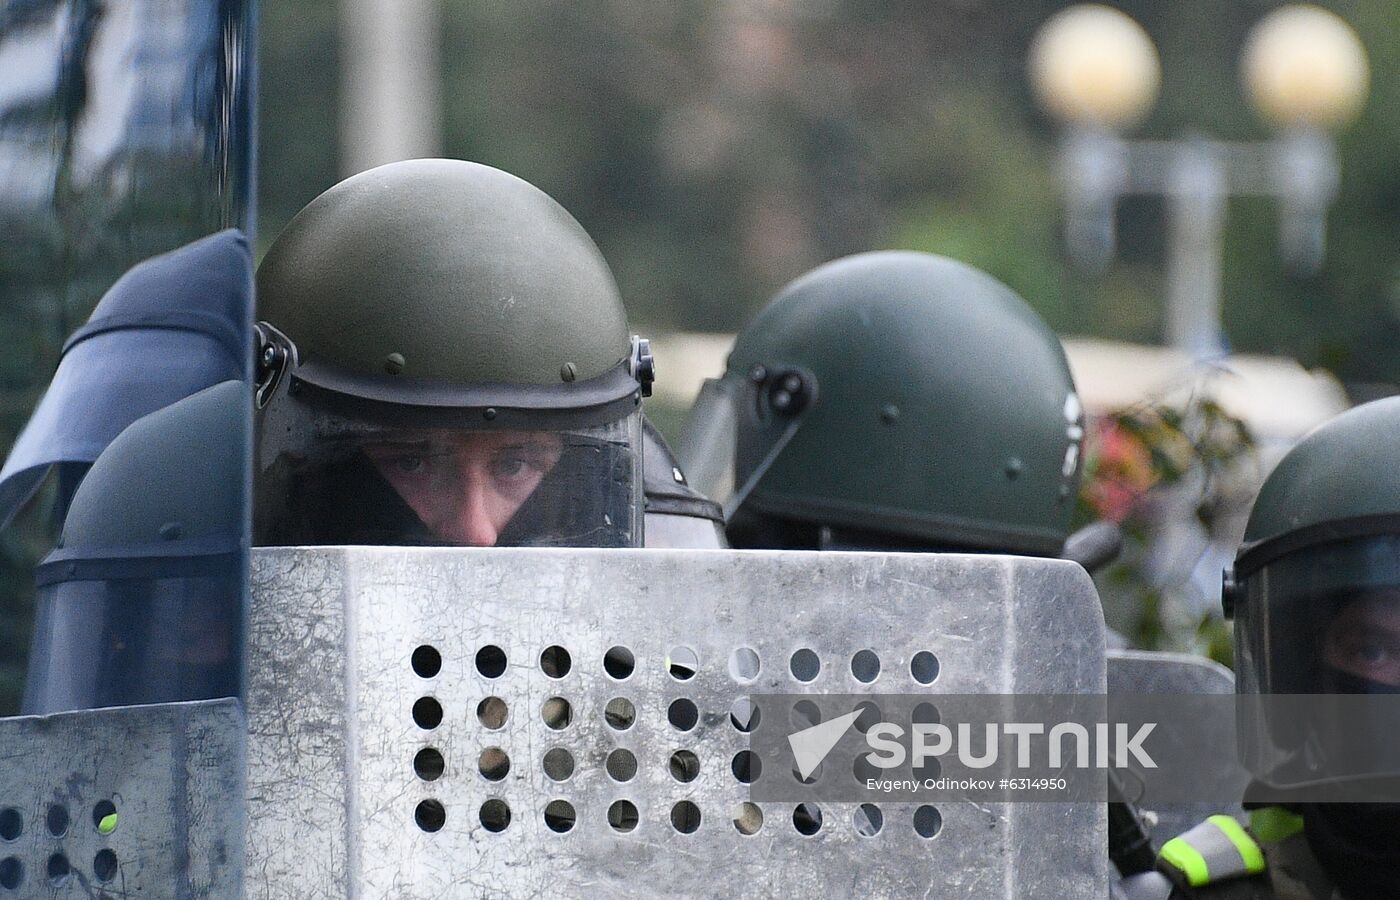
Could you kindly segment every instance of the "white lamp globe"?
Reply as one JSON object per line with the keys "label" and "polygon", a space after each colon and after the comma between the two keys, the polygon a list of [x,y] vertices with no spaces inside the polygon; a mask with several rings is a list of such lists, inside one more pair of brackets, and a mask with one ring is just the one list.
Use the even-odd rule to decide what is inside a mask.
{"label": "white lamp globe", "polygon": [[1281,7],[1262,19],[1252,30],[1242,55],[1242,80],[1252,102],[1263,118],[1283,128],[1304,127],[1339,128],[1354,119],[1364,104],[1369,88],[1369,67],[1365,51],[1355,31],[1335,13],[1313,6],[1300,4]]}
{"label": "white lamp globe", "polygon": [[1029,59],[1031,81],[1040,102],[1051,114],[1071,124],[1121,129],[1139,121],[1151,108],[1160,86],[1161,72],[1157,49],[1140,25],[1121,11],[1097,4],[1087,4],[1066,8],[1049,19],[1041,28],[1033,42]]}

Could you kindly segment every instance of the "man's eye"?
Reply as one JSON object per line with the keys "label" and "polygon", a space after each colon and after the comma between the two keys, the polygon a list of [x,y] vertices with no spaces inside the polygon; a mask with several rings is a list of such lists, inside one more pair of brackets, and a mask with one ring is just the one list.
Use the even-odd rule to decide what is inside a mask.
{"label": "man's eye", "polygon": [[421,473],[425,466],[425,462],[423,456],[413,455],[396,456],[392,461],[392,465],[395,472],[405,475],[412,475]]}
{"label": "man's eye", "polygon": [[519,456],[500,457],[492,463],[495,477],[506,479],[520,478],[528,473],[531,468],[529,461]]}

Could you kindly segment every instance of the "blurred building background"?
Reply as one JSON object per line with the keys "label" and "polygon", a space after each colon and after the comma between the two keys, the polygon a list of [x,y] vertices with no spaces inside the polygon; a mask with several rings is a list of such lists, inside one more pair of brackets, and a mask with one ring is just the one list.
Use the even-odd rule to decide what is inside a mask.
{"label": "blurred building background", "polygon": [[[1065,2],[968,0],[866,3],[835,0],[523,0],[509,4],[438,0],[429,37],[441,81],[424,87],[441,97],[437,151],[506,168],[553,194],[594,235],[616,272],[635,325],[651,331],[733,332],[784,282],[825,259],[872,248],[899,247],[943,253],[984,268],[1018,290],[1061,333],[1152,344],[1163,336],[1165,235],[1161,200],[1129,198],[1120,205],[1119,253],[1105,272],[1086,276],[1069,265],[1061,236],[1062,200],[1055,173],[1058,125],[1034,103],[1026,61],[1036,30]],[[1224,254],[1224,324],[1233,349],[1286,357],[1333,372],[1357,394],[1400,379],[1400,6],[1388,0],[1325,2],[1359,33],[1372,66],[1372,94],[1357,122],[1338,136],[1343,184],[1330,216],[1326,263],[1313,277],[1291,277],[1280,263],[1276,211],[1271,200],[1246,199],[1229,205]],[[264,245],[299,207],[357,165],[356,148],[341,139],[347,99],[346,14],[366,5],[362,0],[263,0],[260,212]],[[1237,78],[1241,51],[1250,27],[1280,4],[1266,0],[1178,0],[1169,4],[1134,0],[1114,4],[1141,22],[1159,49],[1163,78],[1159,100],[1133,136],[1166,138],[1196,131],[1226,139],[1264,139],[1273,133],[1252,109]]]}

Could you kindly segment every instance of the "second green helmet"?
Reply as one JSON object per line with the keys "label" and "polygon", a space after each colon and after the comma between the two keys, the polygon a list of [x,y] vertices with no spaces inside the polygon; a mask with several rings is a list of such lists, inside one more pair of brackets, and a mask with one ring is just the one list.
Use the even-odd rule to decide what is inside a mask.
{"label": "second green helmet", "polygon": [[823,526],[854,534],[886,536],[885,545],[1058,555],[1069,532],[1080,472],[1083,415],[1064,353],[1056,336],[1019,296],[991,276],[954,260],[917,252],[873,252],[843,258],[819,267],[786,286],[738,337],[722,380],[708,384],[687,425],[682,460],[694,483],[725,503],[726,514]]}

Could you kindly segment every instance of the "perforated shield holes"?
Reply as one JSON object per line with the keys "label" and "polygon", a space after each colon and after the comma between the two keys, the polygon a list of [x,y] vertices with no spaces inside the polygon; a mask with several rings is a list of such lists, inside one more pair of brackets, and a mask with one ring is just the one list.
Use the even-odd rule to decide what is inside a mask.
{"label": "perforated shield holes", "polygon": [[12,890],[18,889],[23,882],[24,871],[22,861],[16,857],[11,856],[0,860],[0,887]]}
{"label": "perforated shield holes", "polygon": [[482,751],[479,758],[478,767],[481,775],[489,781],[499,781],[505,778],[510,769],[510,760],[505,751],[498,747],[491,747]]}
{"label": "perforated shield holes", "polygon": [[[1014,884],[1046,888],[1023,896],[1080,896],[1092,865],[1072,848],[1045,849],[1048,816],[1026,815],[1043,804],[939,805],[947,824],[932,842],[915,833],[913,803],[854,793],[859,779],[911,776],[853,766],[850,755],[876,717],[909,728],[912,705],[965,693],[1013,693],[1020,688],[1101,686],[1102,673],[1041,652],[1051,642],[1099,635],[1072,614],[1073,632],[1056,617],[1009,615],[1012,591],[1064,599],[1076,589],[1056,574],[1063,563],[950,555],[703,554],[522,548],[466,551],[337,548],[266,555],[279,568],[253,584],[276,582],[287,558],[288,599],[263,610],[287,636],[325,619],[342,631],[351,653],[320,653],[303,674],[328,673],[313,695],[324,708],[343,710],[344,724],[331,774],[352,784],[353,792],[322,786],[326,814],[313,821],[291,808],[277,830],[249,824],[250,872],[271,860],[280,872],[297,869],[290,851],[267,850],[279,832],[339,829],[353,845],[335,850],[363,896],[453,896],[465,885],[492,885],[511,895],[543,886],[562,896],[615,895],[639,884],[676,896],[778,895],[795,872],[806,890],[836,883],[862,896],[951,895],[968,883],[1002,885],[997,873],[1014,870]],[[113,796],[106,784],[66,803],[89,844],[64,846],[78,876],[108,891],[139,868],[125,853],[149,826],[144,812],[120,802],[120,839],[106,843],[86,826],[95,801]],[[786,745],[796,704],[807,699],[797,724],[827,723],[856,709],[855,723],[806,789],[795,779]],[[314,763],[306,748],[265,740],[252,750],[277,763],[275,784],[312,802],[287,754]],[[0,798],[24,813],[24,841],[49,840],[43,819],[49,796]],[[34,854],[0,842],[0,854],[24,861],[26,892],[44,888],[44,862],[56,843]],[[92,855],[109,845],[121,861],[111,886],[96,879]],[[1056,813],[1066,832],[1099,846],[1095,820]],[[415,701],[427,697],[439,704],[441,723],[426,730],[410,715]],[[921,686],[929,671],[913,657],[932,650],[943,665],[934,690]],[[1007,646],[1036,649],[1037,668],[1008,666]],[[413,652],[428,645],[439,651],[440,671],[429,679]],[[343,587],[297,615],[321,584]],[[309,840],[303,852],[319,867],[329,854]],[[285,709],[265,707],[256,723],[266,730]],[[966,601],[986,594],[998,615]],[[326,577],[306,560],[344,568]],[[888,697],[922,693],[906,705]],[[269,643],[261,656],[286,656]]]}
{"label": "perforated shield holes", "polygon": [[794,678],[800,682],[807,683],[815,680],[819,674],[821,669],[820,659],[816,653],[810,649],[802,648],[793,653],[790,659],[790,671]]}
{"label": "perforated shield holes", "polygon": [[748,647],[739,647],[732,651],[729,660],[729,670],[731,677],[736,681],[743,683],[752,681],[758,677],[761,667],[760,658],[756,651]]}
{"label": "perforated shield holes", "polygon": [[631,650],[622,646],[614,646],[605,652],[603,663],[606,674],[616,680],[624,680],[630,677],[635,669],[635,657]]}
{"label": "perforated shield holes", "polygon": [[759,726],[761,720],[760,709],[749,697],[742,697],[735,700],[731,707],[730,716],[731,725],[738,731],[742,733],[749,733]]}
{"label": "perforated shield holes", "polygon": [[69,813],[66,807],[60,804],[51,804],[47,809],[45,821],[49,834],[56,838],[60,838],[67,834],[70,821]]}
{"label": "perforated shield holes", "polygon": [[443,710],[441,705],[435,698],[426,696],[418,699],[412,707],[412,716],[414,721],[421,729],[430,730],[437,728],[443,718]]}
{"label": "perforated shield holes", "polygon": [[573,829],[576,822],[576,812],[573,806],[567,800],[557,799],[547,803],[544,812],[544,820],[547,827],[557,833],[566,833]]}
{"label": "perforated shield holes", "polygon": [[810,700],[800,700],[793,704],[790,714],[789,721],[793,728],[802,730],[822,723],[822,717],[820,709],[816,703]]}
{"label": "perforated shield holes", "polygon": [[605,705],[605,721],[610,728],[620,731],[624,731],[632,727],[636,719],[636,713],[635,708],[631,701],[625,698],[613,698]]}
{"label": "perforated shield holes", "polygon": [[731,762],[731,770],[736,780],[743,784],[750,784],[760,776],[762,768],[760,758],[750,750],[744,750],[736,753]]}
{"label": "perforated shield holes", "polygon": [[637,808],[633,803],[627,800],[617,800],[610,805],[607,812],[607,819],[610,826],[616,831],[624,833],[631,832],[636,828],[639,821],[639,816]]}
{"label": "perforated shield holes", "polygon": [[864,786],[868,781],[882,777],[883,771],[874,765],[871,759],[871,754],[865,753],[857,756],[852,765],[854,778],[857,784]]}
{"label": "perforated shield holes", "polygon": [[942,815],[933,805],[921,805],[914,811],[913,820],[914,830],[919,836],[927,839],[935,837],[942,829]]}
{"label": "perforated shield holes", "polygon": [[697,724],[699,716],[698,709],[693,701],[685,698],[681,698],[674,701],[669,705],[667,714],[668,720],[673,727],[682,732],[690,731]]}
{"label": "perforated shield holes", "polygon": [[691,834],[697,831],[701,824],[701,811],[695,803],[687,800],[683,800],[673,805],[670,816],[672,825],[675,830],[682,834]]}
{"label": "perforated shield holes", "polygon": [[746,836],[755,835],[763,826],[763,814],[759,806],[751,802],[746,801],[738,804],[735,808],[733,815],[733,824],[739,833]]}
{"label": "perforated shield holes", "polygon": [[866,837],[873,837],[881,831],[884,819],[882,811],[875,804],[865,803],[857,807],[853,814],[853,826],[857,834]]}
{"label": "perforated shield holes", "polygon": [[416,825],[424,832],[433,833],[439,831],[444,825],[446,821],[446,810],[442,803],[434,799],[428,799],[420,802],[415,809],[414,817]]}
{"label": "perforated shield holes", "polygon": [[883,715],[879,707],[872,701],[867,700],[856,705],[855,709],[858,713],[853,725],[862,734],[868,732],[870,728],[882,721]]}
{"label": "perforated shield holes", "polygon": [[628,749],[619,748],[612,751],[608,756],[605,763],[605,769],[610,777],[619,782],[628,782],[636,775],[638,766],[636,758]]}
{"label": "perforated shield holes", "polygon": [[815,784],[822,779],[824,772],[824,763],[819,763],[805,778],[795,764],[790,770],[792,778],[800,784],[805,785],[811,785]]}
{"label": "perforated shield holes", "polygon": [[562,730],[568,727],[572,719],[572,706],[566,698],[556,696],[546,700],[542,706],[541,713],[544,723],[553,730]]}
{"label": "perforated shield holes", "polygon": [[101,835],[110,835],[115,831],[119,823],[117,812],[115,805],[111,800],[101,800],[95,804],[92,813],[92,819],[93,825]]}
{"label": "perforated shield holes", "polygon": [[476,713],[480,723],[489,730],[499,730],[504,726],[508,716],[508,706],[502,698],[492,696],[484,698],[478,705]]}
{"label": "perforated shield holes", "polygon": [[23,819],[18,810],[12,807],[0,808],[0,840],[9,841],[17,840],[21,836],[23,829]]}
{"label": "perforated shield holes", "polygon": [[547,648],[542,652],[540,659],[541,668],[548,677],[558,679],[563,678],[569,673],[572,664],[571,657],[567,650],[560,646],[555,645]]}
{"label": "perforated shield holes", "polygon": [[104,848],[95,854],[93,862],[94,873],[98,880],[104,882],[110,881],[115,877],[118,867],[118,860],[114,851],[109,848]]}
{"label": "perforated shield holes", "polygon": [[795,829],[801,834],[807,836],[815,835],[821,829],[823,821],[823,813],[818,805],[811,803],[797,804],[792,816],[792,821]]}
{"label": "perforated shield holes", "polygon": [[693,782],[699,773],[700,765],[698,757],[692,751],[681,749],[672,753],[669,762],[669,770],[672,777],[677,781],[684,783]]}
{"label": "perforated shield holes", "polygon": [[542,762],[543,769],[547,777],[556,782],[564,782],[573,775],[575,764],[573,757],[567,749],[555,747],[545,753]]}
{"label": "perforated shield holes", "polygon": [[442,661],[440,653],[434,646],[425,644],[416,647],[411,656],[411,665],[415,673],[423,678],[432,678],[438,675],[441,669]]}
{"label": "perforated shield holes", "polygon": [[425,781],[434,781],[441,777],[445,768],[445,762],[441,753],[436,748],[425,748],[416,753],[414,759],[414,771],[418,778]]}
{"label": "perforated shield holes", "polygon": [[920,780],[937,780],[941,775],[941,763],[937,756],[927,756],[922,761],[917,764],[912,766],[912,772],[915,777]]}
{"label": "perforated shield holes", "polygon": [[692,648],[681,646],[670,649],[665,662],[665,667],[670,676],[679,681],[687,681],[694,677],[699,667],[698,655]]}
{"label": "perforated shield holes", "polygon": [[64,885],[70,876],[72,871],[71,865],[65,854],[58,852],[50,856],[47,863],[46,870],[48,881],[51,886],[58,887]]}
{"label": "perforated shield holes", "polygon": [[940,671],[940,663],[936,656],[928,651],[920,651],[912,657],[910,667],[912,677],[920,684],[928,685],[935,681]]}
{"label": "perforated shield holes", "polygon": [[881,668],[880,658],[873,650],[863,649],[853,655],[851,662],[851,671],[854,678],[859,682],[866,684],[872,683],[878,678]]}
{"label": "perforated shield holes", "polygon": [[500,647],[493,645],[488,645],[483,647],[477,652],[475,660],[477,671],[484,677],[490,679],[498,678],[505,672],[507,665],[507,658],[505,653]]}
{"label": "perforated shield holes", "polygon": [[937,708],[934,704],[927,702],[923,702],[916,705],[911,712],[911,724],[936,724],[940,722],[940,715]]}
{"label": "perforated shield holes", "polygon": [[483,803],[479,812],[479,821],[486,830],[495,833],[503,832],[509,826],[511,819],[511,811],[506,802],[498,798],[492,798]]}

